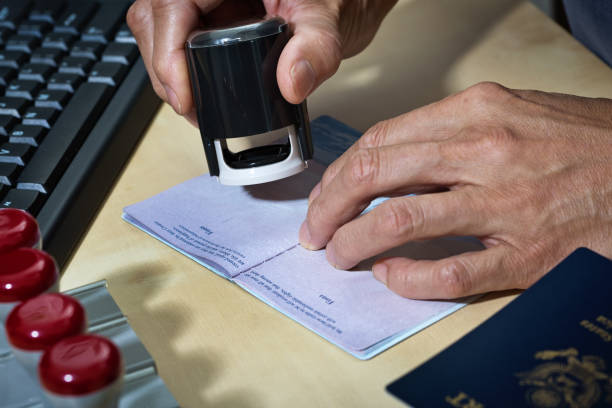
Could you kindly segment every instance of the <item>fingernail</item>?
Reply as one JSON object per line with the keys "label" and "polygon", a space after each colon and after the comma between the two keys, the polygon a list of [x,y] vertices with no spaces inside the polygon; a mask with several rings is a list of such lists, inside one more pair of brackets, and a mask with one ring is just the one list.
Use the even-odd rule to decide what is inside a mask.
{"label": "fingernail", "polygon": [[321,182],[319,182],[313,189],[310,194],[308,203],[310,206],[310,203],[316,199],[321,192]]}
{"label": "fingernail", "polygon": [[372,271],[375,278],[379,281],[386,285],[387,285],[387,283],[388,267],[382,262],[378,263],[375,263],[373,266]]}
{"label": "fingernail", "polygon": [[168,99],[168,101],[175,111],[176,112],[181,115],[183,114],[182,107],[181,103],[176,94],[171,87],[167,85],[163,85]]}
{"label": "fingernail", "polygon": [[293,65],[290,71],[294,90],[297,96],[301,99],[305,98],[313,88],[316,80],[315,73],[313,68],[309,61],[304,59],[297,62]]}
{"label": "fingernail", "polygon": [[304,221],[301,226],[299,232],[299,240],[301,245],[307,249],[313,250],[317,249],[312,245],[311,240],[311,236],[308,225],[306,221]]}

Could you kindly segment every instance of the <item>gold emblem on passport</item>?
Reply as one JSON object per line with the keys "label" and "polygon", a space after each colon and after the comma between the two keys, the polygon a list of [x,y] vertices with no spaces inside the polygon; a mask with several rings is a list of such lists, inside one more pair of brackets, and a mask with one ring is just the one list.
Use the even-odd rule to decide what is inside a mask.
{"label": "gold emblem on passport", "polygon": [[528,388],[525,395],[528,404],[533,407],[544,408],[560,407],[577,408],[588,408],[599,402],[612,405],[612,377],[606,373],[605,361],[600,357],[592,355],[579,356],[579,351],[573,347],[563,350],[546,350],[535,353],[534,358],[545,362],[534,367],[531,371],[518,373],[515,375],[520,379],[519,384]]}

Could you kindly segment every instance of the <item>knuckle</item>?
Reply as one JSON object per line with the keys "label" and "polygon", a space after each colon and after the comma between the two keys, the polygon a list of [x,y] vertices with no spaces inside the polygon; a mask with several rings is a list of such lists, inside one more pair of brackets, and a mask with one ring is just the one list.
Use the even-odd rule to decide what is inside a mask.
{"label": "knuckle", "polygon": [[483,156],[489,157],[494,163],[505,163],[514,156],[517,142],[517,137],[509,128],[501,126],[495,126],[497,127],[492,127],[481,133],[481,135],[476,142],[476,150]]}
{"label": "knuckle", "polygon": [[413,291],[415,286],[412,277],[407,268],[405,268],[394,266],[396,267],[391,266],[388,273],[388,287],[394,292],[403,297],[411,297]]}
{"label": "knuckle", "polygon": [[503,126],[498,125],[494,126],[471,127],[464,130],[461,136],[447,143],[443,143],[440,147],[440,154],[444,157],[451,160],[456,159],[464,161],[473,161],[478,159],[490,164],[506,164],[516,158],[516,154],[520,154],[519,138],[510,128]]}
{"label": "knuckle", "polygon": [[507,90],[506,88],[499,84],[494,82],[488,82],[484,81],[486,82],[481,82],[472,86],[466,90],[466,95],[468,95],[472,98],[476,100],[489,100],[496,97],[506,94]]}
{"label": "knuckle", "polygon": [[447,298],[458,298],[470,294],[473,286],[470,277],[469,270],[466,264],[458,259],[449,259],[449,260],[442,262],[438,268],[434,270],[434,278],[441,286],[443,296]]}
{"label": "knuckle", "polygon": [[332,181],[335,177],[338,172],[337,168],[340,166],[336,163],[338,162],[333,162],[325,171],[321,179],[321,187],[324,188],[328,186]]}
{"label": "knuckle", "polygon": [[409,205],[408,199],[390,199],[381,205],[382,214],[382,218],[379,225],[383,233],[394,238],[413,236],[417,231],[422,230],[424,215],[419,206]]}
{"label": "knuckle", "polygon": [[482,82],[468,88],[460,93],[461,103],[473,111],[473,113],[488,113],[494,103],[499,101],[510,95],[507,89],[499,84],[492,82]]}
{"label": "knuckle", "polygon": [[377,149],[358,149],[353,156],[349,166],[348,176],[349,178],[349,183],[356,185],[369,185],[373,184],[377,177],[380,169],[380,157]]}
{"label": "knuckle", "polygon": [[501,93],[505,93],[507,89],[498,83],[490,81],[484,81],[475,85],[474,88],[478,89],[486,94],[493,95],[498,95]]}
{"label": "knuckle", "polygon": [[323,175],[321,179],[321,185],[322,189],[323,189],[328,186],[332,182],[333,178],[333,176],[330,171],[326,171]]}
{"label": "knuckle", "polygon": [[358,147],[363,149],[379,147],[384,144],[384,136],[387,134],[389,126],[388,121],[380,121],[373,126],[359,139],[358,143]]}
{"label": "knuckle", "polygon": [[150,15],[147,8],[142,0],[138,0],[129,7],[126,16],[126,21],[132,32],[137,32],[149,24],[150,20]]}

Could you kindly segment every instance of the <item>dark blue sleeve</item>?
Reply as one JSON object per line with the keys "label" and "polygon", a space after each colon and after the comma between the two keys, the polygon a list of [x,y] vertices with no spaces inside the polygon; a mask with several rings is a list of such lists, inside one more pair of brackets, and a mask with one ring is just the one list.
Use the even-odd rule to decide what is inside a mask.
{"label": "dark blue sleeve", "polygon": [[612,66],[612,0],[563,0],[571,29],[574,36],[609,65]]}

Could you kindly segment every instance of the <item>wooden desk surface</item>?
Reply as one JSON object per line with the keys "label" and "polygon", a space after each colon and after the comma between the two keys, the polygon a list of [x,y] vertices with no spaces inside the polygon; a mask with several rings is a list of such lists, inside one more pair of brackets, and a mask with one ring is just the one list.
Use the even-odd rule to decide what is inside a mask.
{"label": "wooden desk surface", "polygon": [[[371,360],[361,362],[287,318],[240,289],[119,219],[123,208],[206,171],[198,132],[164,105],[160,111],[70,263],[61,280],[61,290],[107,278],[109,290],[156,361],[162,378],[183,407],[219,406],[240,407],[314,406],[333,407],[404,406],[385,392],[384,386],[458,339],[511,300],[516,293],[490,294]],[[512,0],[403,0],[389,15],[372,45],[360,55],[344,62],[338,74],[309,99],[311,118],[326,113],[363,131],[374,123],[438,99],[483,80],[494,80],[511,87],[530,88],[612,98],[612,71],[528,3]]]}

